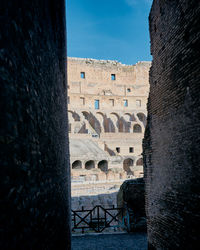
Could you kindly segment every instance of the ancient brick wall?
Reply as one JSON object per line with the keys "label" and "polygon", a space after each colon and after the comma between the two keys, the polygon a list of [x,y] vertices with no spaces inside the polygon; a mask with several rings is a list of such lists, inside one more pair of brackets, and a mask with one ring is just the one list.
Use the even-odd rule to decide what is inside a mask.
{"label": "ancient brick wall", "polygon": [[200,92],[200,86],[199,82],[200,74],[200,52],[199,48],[200,40],[200,4],[199,0],[181,0],[183,1],[154,0],[149,19],[150,23],[151,51],[153,58],[152,67],[150,71],[150,93],[148,105],[148,121],[143,145],[144,147],[144,153],[146,188],[146,208],[148,220],[148,227],[149,249],[194,249],[198,248],[199,229],[200,179],[200,100],[199,96]]}
{"label": "ancient brick wall", "polygon": [[[149,70],[151,63],[147,61],[139,62],[134,65],[126,65],[116,61],[108,60],[101,60],[77,58],[68,57],[68,72],[69,98],[70,100],[69,105],[69,109],[95,109],[94,100],[99,99],[99,109],[106,111],[119,111],[130,112],[133,110],[142,111],[146,110],[147,97],[149,92]],[[124,106],[124,100],[127,99],[127,106]]]}
{"label": "ancient brick wall", "polygon": [[1,110],[0,141],[1,163],[1,230],[0,249],[70,249],[70,220],[69,215],[70,209],[69,166],[67,129],[66,86],[66,72],[65,6],[64,0],[41,1],[37,0],[31,1],[22,0],[10,1],[2,0],[1,5],[1,20],[0,24],[1,34],[1,47],[0,51],[1,69],[0,78],[1,84],[0,95]]}

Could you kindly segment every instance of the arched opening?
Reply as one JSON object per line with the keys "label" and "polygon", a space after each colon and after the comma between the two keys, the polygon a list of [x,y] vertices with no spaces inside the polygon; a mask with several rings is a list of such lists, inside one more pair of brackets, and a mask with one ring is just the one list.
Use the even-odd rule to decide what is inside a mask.
{"label": "arched opening", "polygon": [[130,133],[131,127],[131,115],[127,113],[123,116],[125,117],[120,118],[123,119],[124,123],[124,132],[126,133]]}
{"label": "arched opening", "polygon": [[124,117],[122,117],[118,120],[119,132],[130,133],[131,122],[125,120]]}
{"label": "arched opening", "polygon": [[133,175],[133,173],[130,168],[132,165],[133,167],[134,162],[133,159],[129,158],[127,159],[125,159],[123,163],[123,167],[124,171],[128,174],[126,175]]}
{"label": "arched opening", "polygon": [[142,131],[142,129],[140,125],[139,124],[135,124],[133,128],[133,132],[136,133],[141,133]]}
{"label": "arched opening", "polygon": [[109,117],[113,126],[113,132],[118,132],[119,130],[118,124],[119,116],[117,113],[113,113],[109,114]]}
{"label": "arched opening", "polygon": [[74,121],[80,121],[80,116],[75,112],[74,111],[72,115],[74,119]]}
{"label": "arched opening", "polygon": [[105,117],[104,122],[104,126],[105,132],[110,133],[108,132],[113,133],[115,132],[115,127],[113,121],[112,122],[111,118],[107,117]]}
{"label": "arched opening", "polygon": [[70,110],[68,110],[68,120],[73,121],[80,121],[80,117],[77,113]]}
{"label": "arched opening", "polygon": [[131,121],[136,121],[136,117],[134,113],[131,115]]}
{"label": "arched opening", "polygon": [[145,114],[142,113],[138,113],[137,116],[140,121],[144,124],[145,127],[146,125],[146,118]]}
{"label": "arched opening", "polygon": [[72,169],[81,169],[82,167],[82,162],[79,160],[77,160],[73,162],[72,165]]}
{"label": "arched opening", "polygon": [[92,130],[92,132],[96,132],[99,136],[101,132],[101,125],[99,121],[92,113],[89,113],[85,111],[82,112],[86,120],[88,121],[90,126],[91,126]]}
{"label": "arched opening", "polygon": [[86,111],[82,111],[82,113],[83,115],[86,120],[89,120],[89,113]]}
{"label": "arched opening", "polygon": [[90,160],[91,161],[87,161],[85,164],[85,169],[90,170],[94,168],[95,168],[95,165],[94,161]]}
{"label": "arched opening", "polygon": [[104,128],[104,115],[102,113],[98,112],[96,113],[96,117],[98,121],[100,126],[99,131],[100,129],[100,134],[102,131],[103,133],[105,129]]}
{"label": "arched opening", "polygon": [[101,132],[101,124],[100,123],[95,116],[91,113],[90,112],[89,123],[94,130],[99,136]]}
{"label": "arched opening", "polygon": [[118,124],[119,132],[124,132],[125,128],[124,130],[125,126],[125,122],[124,119],[120,118],[118,121]]}
{"label": "arched opening", "polygon": [[131,118],[131,114],[129,113],[125,113],[123,116],[124,120],[129,122],[129,121],[133,120]]}
{"label": "arched opening", "polygon": [[100,171],[107,172],[108,170],[108,162],[105,160],[103,160],[98,163],[98,168],[102,170]]}
{"label": "arched opening", "polygon": [[141,158],[137,160],[136,163],[137,166],[143,166],[143,158]]}

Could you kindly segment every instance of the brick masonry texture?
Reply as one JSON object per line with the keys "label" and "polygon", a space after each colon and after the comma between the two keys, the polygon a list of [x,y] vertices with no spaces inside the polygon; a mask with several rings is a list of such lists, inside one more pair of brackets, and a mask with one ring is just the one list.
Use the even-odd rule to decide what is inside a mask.
{"label": "brick masonry texture", "polygon": [[1,119],[0,127],[1,177],[1,232],[0,249],[70,249],[70,221],[69,217],[70,207],[70,182],[67,126],[66,89],[66,72],[65,7],[64,0],[40,0],[28,1],[22,0],[10,1],[2,0],[1,5],[1,17],[0,25],[1,29],[0,54],[1,67],[0,78],[1,83],[0,87]]}
{"label": "brick masonry texture", "polygon": [[183,1],[154,0],[149,18],[151,42],[151,52],[153,56],[152,67],[150,71],[150,94],[148,102],[148,122],[143,143],[146,190],[146,209],[148,221],[148,231],[149,249],[197,249],[199,246],[199,240],[200,215],[199,211],[200,197],[200,103],[199,93],[200,95],[200,49],[200,4],[199,0],[181,0]]}

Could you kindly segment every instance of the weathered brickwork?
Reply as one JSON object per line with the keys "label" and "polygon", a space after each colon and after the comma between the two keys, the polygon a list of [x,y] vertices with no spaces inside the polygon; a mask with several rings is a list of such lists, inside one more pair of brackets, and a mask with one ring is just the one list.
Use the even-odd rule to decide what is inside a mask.
{"label": "weathered brickwork", "polygon": [[70,249],[70,221],[69,214],[70,210],[69,163],[67,128],[66,91],[66,51],[65,28],[65,0],[6,1],[2,0],[1,5],[1,16],[0,27],[1,31],[0,42],[1,46],[0,53],[1,68],[0,75],[1,87],[0,91],[1,115],[0,131],[1,177],[1,230],[0,249]]}
{"label": "weathered brickwork", "polygon": [[144,151],[144,158],[146,189],[146,209],[148,220],[148,229],[149,249],[197,249],[199,244],[199,238],[200,216],[199,212],[200,196],[200,97],[200,52],[199,48],[200,42],[200,4],[199,0],[166,1],[162,0],[154,0],[149,19],[150,24],[151,46],[151,52],[153,56],[152,67],[150,71],[150,94],[148,104],[148,111],[147,126],[143,145]]}

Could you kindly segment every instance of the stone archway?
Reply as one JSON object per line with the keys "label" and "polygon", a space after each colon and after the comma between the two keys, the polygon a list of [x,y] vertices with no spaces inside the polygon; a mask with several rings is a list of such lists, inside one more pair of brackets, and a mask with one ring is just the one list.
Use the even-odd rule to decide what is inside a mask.
{"label": "stone archway", "polygon": [[136,166],[143,166],[143,158],[139,158],[136,162]]}
{"label": "stone archway", "polygon": [[68,111],[68,125],[69,133],[78,133],[82,125],[81,126],[80,118],[79,114],[73,111],[69,110]]}
{"label": "stone archway", "polygon": [[94,114],[90,112],[89,114],[87,111],[82,111],[83,116],[84,116],[93,132],[97,133],[99,136],[101,132],[101,125],[99,121],[95,116]]}
{"label": "stone archway", "polygon": [[89,120],[89,112],[85,111],[82,111],[83,117],[87,120]]}
{"label": "stone archway", "polygon": [[133,127],[133,132],[136,133],[142,133],[142,128],[139,124],[135,124]]}
{"label": "stone archway", "polygon": [[124,117],[121,117],[122,123],[123,121],[123,125],[124,129],[123,127],[123,132],[130,133],[131,132],[131,128],[132,116],[130,113],[126,113],[122,116]]}
{"label": "stone archway", "polygon": [[72,165],[72,169],[81,169],[82,167],[82,162],[79,160],[77,160],[73,162]]}
{"label": "stone archway", "polygon": [[85,169],[90,170],[94,168],[95,168],[95,162],[92,160],[90,160],[86,162],[85,165]]}
{"label": "stone archway", "polygon": [[77,122],[78,120],[80,123],[80,117],[78,113],[74,112],[73,113],[72,115],[74,120],[75,121]]}
{"label": "stone archway", "polygon": [[146,115],[145,114],[140,112],[140,113],[137,114],[138,119],[144,124],[145,127],[146,125]]}
{"label": "stone archway", "polygon": [[123,164],[123,168],[124,170],[127,174],[128,175],[133,175],[133,173],[130,168],[130,167],[134,165],[134,160],[130,158],[128,158],[124,160]]}
{"label": "stone archway", "polygon": [[107,160],[103,160],[98,163],[98,168],[102,170],[101,171],[105,172],[105,174],[108,170],[108,161]]}
{"label": "stone archway", "polygon": [[125,113],[123,116],[124,120],[128,122],[132,120],[131,118],[132,118],[130,113]]}
{"label": "stone archway", "polygon": [[113,112],[109,114],[110,122],[112,122],[112,123],[114,127],[113,128],[113,132],[118,132],[119,130],[118,122],[119,120],[119,115],[116,113]]}
{"label": "stone archway", "polygon": [[100,112],[98,112],[95,114],[96,120],[98,121],[98,125],[97,123],[98,127],[99,133],[103,132],[104,133],[105,132],[104,123],[104,114]]}

